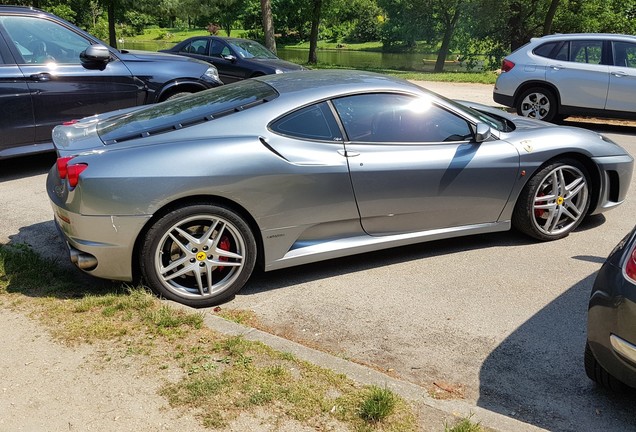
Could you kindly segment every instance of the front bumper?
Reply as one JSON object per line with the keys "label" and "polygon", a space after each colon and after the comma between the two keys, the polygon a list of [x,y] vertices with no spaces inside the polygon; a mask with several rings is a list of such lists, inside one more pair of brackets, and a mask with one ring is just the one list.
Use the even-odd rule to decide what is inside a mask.
{"label": "front bumper", "polygon": [[624,201],[631,183],[631,180],[634,168],[634,160],[631,156],[627,155],[592,158],[599,168],[601,177],[599,199],[590,214],[598,214],[620,205]]}

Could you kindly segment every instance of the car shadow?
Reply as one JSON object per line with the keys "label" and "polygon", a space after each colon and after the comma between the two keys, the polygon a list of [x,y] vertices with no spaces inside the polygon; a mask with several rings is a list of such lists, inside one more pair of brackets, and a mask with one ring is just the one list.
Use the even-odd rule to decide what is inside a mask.
{"label": "car shadow", "polygon": [[[633,430],[636,419],[636,413],[633,409],[636,399],[636,392],[624,394],[614,394],[595,385],[584,373],[583,356],[586,337],[587,305],[595,275],[595,272],[574,285],[546,306],[517,329],[492,351],[480,368],[478,406],[548,430],[569,431],[618,431]],[[575,256],[571,258],[597,262],[605,261],[602,257]]]}
{"label": "car shadow", "polygon": [[7,278],[10,282],[7,288],[7,292],[19,293],[31,297],[77,298],[89,295],[126,292],[127,287],[121,282],[111,281],[93,277],[79,270],[71,263],[66,245],[59,235],[52,220],[20,228],[18,233],[9,235],[8,246],[15,246],[18,250],[25,249],[33,252],[46,261],[41,273],[55,272],[55,278],[64,272],[63,278],[75,281],[72,286],[57,290],[44,286],[33,287],[28,284],[23,284],[20,272],[24,271],[19,267],[5,266]]}
{"label": "car shadow", "polygon": [[630,120],[621,120],[581,117],[573,117],[563,120],[560,124],[564,126],[570,126],[588,129],[602,133],[612,133],[630,135],[632,136],[636,135],[636,121]]}
{"label": "car shadow", "polygon": [[510,231],[469,236],[426,242],[376,251],[313,263],[295,267],[267,272],[259,271],[237,295],[252,295],[267,291],[286,288],[305,283],[392,265],[402,263],[478,249],[486,249],[494,247],[500,247],[526,245],[536,243],[532,239],[514,230]]}
{"label": "car shadow", "polygon": [[16,179],[30,177],[47,173],[55,162],[56,160],[56,155],[52,152],[41,154],[0,160],[0,182],[10,181]]}

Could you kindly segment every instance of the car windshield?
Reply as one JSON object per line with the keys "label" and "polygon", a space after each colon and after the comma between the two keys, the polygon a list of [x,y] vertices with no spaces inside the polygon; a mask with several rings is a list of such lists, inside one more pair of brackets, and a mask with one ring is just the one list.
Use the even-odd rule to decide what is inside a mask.
{"label": "car windshield", "polygon": [[257,42],[249,40],[235,40],[230,42],[230,44],[235,51],[243,58],[252,58],[273,59],[277,58],[273,53],[263,46]]}
{"label": "car windshield", "polygon": [[443,98],[447,103],[460,110],[468,114],[479,121],[488,124],[492,128],[503,132],[507,132],[511,131],[511,125],[502,117],[495,116],[478,110],[469,106],[460,103],[442,96],[438,95],[438,97]]}
{"label": "car windshield", "polygon": [[170,131],[212,120],[216,118],[232,114],[274,99],[279,95],[270,85],[254,80],[245,80],[187,96],[108,118],[98,124],[97,129],[98,134],[105,144],[110,144]]}

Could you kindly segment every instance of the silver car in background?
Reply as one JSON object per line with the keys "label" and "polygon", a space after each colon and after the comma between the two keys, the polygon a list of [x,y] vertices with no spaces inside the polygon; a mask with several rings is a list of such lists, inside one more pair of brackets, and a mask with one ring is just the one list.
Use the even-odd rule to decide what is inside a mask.
{"label": "silver car in background", "polygon": [[486,107],[461,105],[403,80],[357,71],[325,70],[262,76],[148,107],[101,115],[56,128],[53,137],[59,158],[47,177],[47,189],[57,223],[79,268],[97,277],[128,281],[139,275],[158,295],[193,306],[209,306],[228,300],[246,283],[256,265],[267,271],[359,253],[449,237],[508,230],[512,226],[543,242],[566,237],[589,214],[600,213],[622,203],[633,172],[633,159],[622,148],[600,134],[581,129],[556,126]]}
{"label": "silver car in background", "polygon": [[502,63],[501,73],[496,82],[493,97],[496,102],[516,108],[517,114],[547,121],[557,121],[568,115],[586,115],[619,118],[636,118],[636,37],[616,34],[560,34],[536,38],[506,57]]}

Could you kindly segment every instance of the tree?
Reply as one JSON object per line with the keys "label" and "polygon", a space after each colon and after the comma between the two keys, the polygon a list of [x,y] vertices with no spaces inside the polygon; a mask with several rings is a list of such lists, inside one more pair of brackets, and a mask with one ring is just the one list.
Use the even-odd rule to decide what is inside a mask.
{"label": "tree", "polygon": [[317,47],[318,35],[320,20],[322,4],[322,0],[313,0],[313,5],[311,25],[310,40],[310,44],[308,60],[308,64],[317,64]]}
{"label": "tree", "polygon": [[463,5],[463,0],[456,0],[442,1],[438,0],[434,2],[433,7],[438,22],[442,29],[442,39],[440,48],[437,57],[434,69],[434,72],[442,72],[444,69],[445,62],[448,55],[452,38],[456,27],[460,18]]}
{"label": "tree", "polygon": [[276,43],[275,39],[274,30],[273,20],[270,0],[261,0],[262,21],[265,38],[265,45],[268,49],[274,53],[276,53]]}

